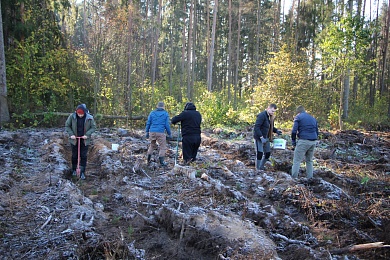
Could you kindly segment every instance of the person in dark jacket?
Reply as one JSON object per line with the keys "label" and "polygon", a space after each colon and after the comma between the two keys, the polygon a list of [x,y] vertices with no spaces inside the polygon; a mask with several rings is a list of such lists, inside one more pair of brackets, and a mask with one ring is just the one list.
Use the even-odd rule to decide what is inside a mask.
{"label": "person in dark jacket", "polygon": [[201,143],[201,125],[202,117],[200,113],[196,110],[196,106],[191,102],[187,102],[184,109],[180,114],[175,116],[171,119],[172,124],[181,123],[182,135],[182,143],[183,159],[186,164],[191,162],[196,161],[197,153]]}
{"label": "person in dark jacket", "polygon": [[[312,116],[306,112],[303,106],[298,106],[296,112],[298,113],[294,119],[294,122],[291,134],[292,141],[292,145],[295,147],[294,152],[293,164],[292,169],[292,177],[297,179],[298,175],[301,161],[305,158],[306,164],[306,170],[307,178],[313,178],[313,159],[316,142],[318,135],[318,124],[316,119]],[[299,138],[297,141],[297,137]]]}
{"label": "person in dark jacket", "polygon": [[[96,124],[92,115],[90,115],[88,110],[85,104],[80,104],[76,109],[76,111],[70,115],[66,121],[65,126],[66,131],[69,135],[69,141],[71,145],[72,149],[72,175],[76,176],[76,171],[78,163],[78,156],[79,158],[78,149],[78,142],[80,142],[80,178],[85,180],[85,172],[87,161],[88,146],[91,141],[91,135],[95,132],[96,128]],[[82,138],[76,138],[80,136]]]}
{"label": "person in dark jacket", "polygon": [[255,165],[257,170],[264,170],[266,161],[269,159],[271,154],[270,143],[273,137],[273,133],[277,133],[279,136],[283,132],[274,127],[274,117],[275,119],[274,113],[276,112],[277,108],[276,104],[270,104],[264,111],[258,114],[255,124],[253,132],[254,132],[254,140],[256,152],[256,158]]}
{"label": "person in dark jacket", "polygon": [[157,143],[159,146],[159,161],[161,166],[166,166],[165,157],[167,149],[167,144],[166,140],[167,138],[165,132],[166,131],[168,135],[168,138],[171,138],[171,132],[168,112],[165,110],[165,106],[163,102],[158,102],[157,108],[150,113],[147,121],[145,130],[146,134],[146,138],[150,138],[151,143],[150,144],[147,153],[147,163],[150,163],[153,152],[157,147]]}

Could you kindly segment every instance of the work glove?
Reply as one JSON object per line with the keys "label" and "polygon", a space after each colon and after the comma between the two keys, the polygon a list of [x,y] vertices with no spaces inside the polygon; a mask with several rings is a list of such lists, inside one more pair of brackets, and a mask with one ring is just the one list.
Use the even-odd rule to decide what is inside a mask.
{"label": "work glove", "polygon": [[261,137],[261,141],[263,144],[267,142],[267,139],[263,137]]}
{"label": "work glove", "polygon": [[148,139],[149,139],[149,133],[146,133],[145,138]]}
{"label": "work glove", "polygon": [[275,132],[279,135],[282,135],[282,131],[281,130],[277,130],[277,132]]}
{"label": "work glove", "polygon": [[166,140],[168,143],[171,139],[171,136],[166,136]]}
{"label": "work glove", "polygon": [[295,147],[296,145],[296,140],[292,140],[292,146]]}

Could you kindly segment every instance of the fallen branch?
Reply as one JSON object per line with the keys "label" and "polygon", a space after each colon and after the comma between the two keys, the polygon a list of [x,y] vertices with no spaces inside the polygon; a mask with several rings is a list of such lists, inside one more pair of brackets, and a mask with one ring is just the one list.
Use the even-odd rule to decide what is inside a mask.
{"label": "fallen branch", "polygon": [[52,215],[50,215],[46,221],[40,228],[41,229],[42,229],[51,221],[52,217]]}
{"label": "fallen branch", "polygon": [[333,254],[340,254],[357,251],[362,250],[374,249],[379,248],[390,248],[390,245],[384,245],[384,242],[373,242],[375,243],[370,243],[354,245],[338,249],[336,249],[330,250],[330,253]]}
{"label": "fallen branch", "polygon": [[290,239],[287,237],[281,234],[273,233],[271,235],[274,237],[279,238],[291,244],[299,244],[308,245],[309,243],[305,241]]}

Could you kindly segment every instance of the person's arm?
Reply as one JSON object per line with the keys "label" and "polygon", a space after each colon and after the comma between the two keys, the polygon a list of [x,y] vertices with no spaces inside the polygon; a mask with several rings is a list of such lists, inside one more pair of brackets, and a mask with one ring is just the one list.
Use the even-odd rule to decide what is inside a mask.
{"label": "person's arm", "polygon": [[167,113],[165,125],[165,128],[169,137],[171,137],[171,133],[170,124],[169,114]]}
{"label": "person's arm", "polygon": [[262,115],[264,114],[260,113],[257,117],[254,128],[254,130],[257,136],[259,136],[259,138],[263,137],[263,135],[260,128],[263,123],[265,118]]}
{"label": "person's arm", "polygon": [[293,127],[292,130],[291,134],[292,144],[294,147],[296,144],[296,140],[299,123],[299,119],[297,115],[294,119]]}
{"label": "person's arm", "polygon": [[145,129],[146,134],[147,132],[148,134],[150,129],[151,123],[151,112],[148,117]]}
{"label": "person's arm", "polygon": [[171,119],[171,123],[174,124],[175,124],[182,121],[183,117],[183,112],[179,114],[180,115],[175,116]]}
{"label": "person's arm", "polygon": [[65,128],[66,132],[70,135],[69,136],[75,135],[74,131],[73,133],[72,124],[72,118],[73,114],[69,115],[69,116],[67,120],[66,119]]}
{"label": "person's arm", "polygon": [[86,131],[85,135],[89,138],[91,137],[92,133],[94,133],[96,130],[96,123],[94,119],[93,120],[93,116],[90,120],[89,118],[90,122],[90,128]]}

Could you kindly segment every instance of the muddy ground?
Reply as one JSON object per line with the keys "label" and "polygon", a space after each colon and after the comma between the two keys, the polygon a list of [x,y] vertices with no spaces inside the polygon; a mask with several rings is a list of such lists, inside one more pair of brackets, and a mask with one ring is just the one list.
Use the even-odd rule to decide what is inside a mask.
{"label": "muddy ground", "polygon": [[[14,131],[0,130],[0,251],[1,259],[390,259],[390,248],[382,246],[390,244],[390,133],[346,131],[336,133],[322,132],[315,154],[315,171],[313,180],[306,179],[303,163],[299,179],[295,180],[289,176],[293,154],[292,149],[274,150],[265,171],[256,171],[254,165],[254,152],[251,130],[244,132],[204,131],[198,161],[185,167],[179,158],[175,164],[176,150],[181,151],[175,139],[170,142],[167,155],[168,167],[159,167],[156,154],[150,166],[144,162],[148,143],[141,130],[112,129],[100,129],[93,135],[93,143],[90,147],[86,181],[70,176],[70,148],[63,128],[53,129],[31,129]],[[118,152],[111,149],[113,143],[119,144]]]}

